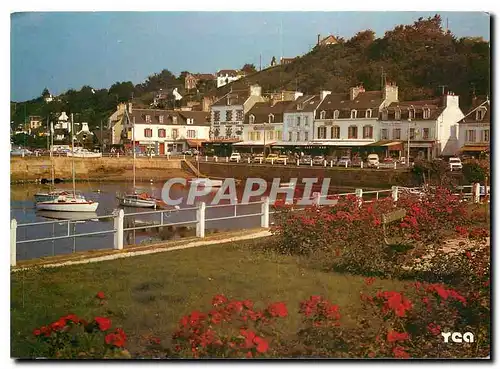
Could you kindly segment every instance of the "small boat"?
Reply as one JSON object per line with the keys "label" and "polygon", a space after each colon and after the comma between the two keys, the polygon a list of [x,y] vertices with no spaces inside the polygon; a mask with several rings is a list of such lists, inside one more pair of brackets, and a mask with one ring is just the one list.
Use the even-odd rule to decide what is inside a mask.
{"label": "small boat", "polygon": [[192,178],[189,182],[190,184],[200,186],[210,186],[213,188],[218,188],[222,186],[223,182],[222,180],[218,180],[207,178]]}
{"label": "small boat", "polygon": [[157,204],[157,200],[146,193],[139,193],[135,191],[133,193],[125,194],[121,194],[117,196],[120,205],[124,206],[144,208],[156,208]]}
{"label": "small boat", "polygon": [[70,195],[68,194],[70,193],[65,190],[59,189],[54,189],[54,190],[43,192],[39,192],[35,194],[35,203],[54,200],[58,198],[59,196],[64,195]]}
{"label": "small boat", "polygon": [[70,194],[66,195],[61,195],[54,199],[45,201],[37,202],[36,205],[36,209],[39,210],[57,211],[66,212],[95,212],[99,204],[96,202],[86,199],[83,195],[79,194]]}

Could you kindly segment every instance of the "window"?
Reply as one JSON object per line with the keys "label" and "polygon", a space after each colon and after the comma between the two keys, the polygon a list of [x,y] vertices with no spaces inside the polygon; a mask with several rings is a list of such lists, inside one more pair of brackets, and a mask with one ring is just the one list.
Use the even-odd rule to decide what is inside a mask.
{"label": "window", "polygon": [[144,129],[144,137],[152,137],[152,129],[148,128]]}
{"label": "window", "polygon": [[164,123],[164,117],[165,116],[161,115],[159,117],[159,123],[162,124]]}
{"label": "window", "polygon": [[395,120],[401,120],[401,111],[398,107],[395,111]]}
{"label": "window", "polygon": [[338,119],[339,117],[339,112],[340,111],[336,110],[334,112],[334,119]]}
{"label": "window", "polygon": [[348,127],[348,138],[351,139],[357,139],[358,137],[358,127],[356,126],[352,126]]}
{"label": "window", "polygon": [[309,140],[308,133],[310,132],[306,131],[304,133],[304,140],[307,141]]}
{"label": "window", "polygon": [[190,138],[196,138],[196,131],[194,130],[187,130],[187,137]]}
{"label": "window", "polygon": [[331,138],[334,139],[340,139],[340,127],[338,126],[332,126],[331,129]]}
{"label": "window", "polygon": [[236,113],[236,120],[238,121],[242,121],[244,119],[244,115],[243,110],[237,110]]}
{"label": "window", "polygon": [[415,128],[410,128],[409,132],[410,138],[410,140],[414,140],[415,138]]}
{"label": "window", "polygon": [[228,110],[227,112],[226,110],[226,121],[232,121],[232,110]]}
{"label": "window", "polygon": [[308,124],[308,117],[307,116],[303,118],[304,122],[304,126],[306,127],[310,126]]}
{"label": "window", "polygon": [[254,132],[249,132],[247,135],[248,140],[250,141],[254,141]]}
{"label": "window", "polygon": [[423,113],[423,119],[429,119],[430,117],[430,109],[428,108],[424,108]]}
{"label": "window", "polygon": [[292,132],[288,132],[288,141],[292,141]]}
{"label": "window", "polygon": [[254,124],[255,120],[255,117],[252,113],[249,117],[249,122],[250,124]]}
{"label": "window", "polygon": [[273,114],[269,114],[268,117],[268,122],[270,123],[274,123],[274,116]]}
{"label": "window", "polygon": [[393,139],[400,140],[401,138],[401,129],[399,128],[394,128],[393,131]]}
{"label": "window", "polygon": [[355,110],[351,110],[351,119],[356,119],[357,115],[357,111]]}
{"label": "window", "polygon": [[428,128],[423,128],[423,131],[422,138],[425,140],[429,139],[430,133],[430,129]]}
{"label": "window", "polygon": [[320,126],[322,127],[318,127],[317,131],[318,133],[318,139],[326,139],[326,127],[324,126]]}
{"label": "window", "polygon": [[300,125],[301,117],[299,117],[301,116],[297,117],[296,124],[298,128]]}
{"label": "window", "polygon": [[414,119],[415,117],[415,110],[412,106],[410,109],[409,107],[409,119]]}
{"label": "window", "polygon": [[158,129],[158,137],[161,138],[165,138],[166,136],[166,130],[164,129]]}
{"label": "window", "polygon": [[320,119],[325,119],[326,117],[326,111],[321,111],[320,114]]}
{"label": "window", "polygon": [[365,117],[367,118],[371,118],[372,116],[372,111],[371,109],[367,109],[366,112]]}
{"label": "window", "polygon": [[476,142],[476,134],[475,130],[467,130],[466,133],[466,141],[469,142]]}
{"label": "window", "polygon": [[151,121],[151,116],[150,115],[146,115],[145,118],[146,123],[150,123]]}
{"label": "window", "polygon": [[214,118],[213,118],[216,122],[220,121],[220,111],[214,111]]}
{"label": "window", "polygon": [[190,125],[194,124],[194,119],[192,118],[187,118],[187,124]]}
{"label": "window", "polygon": [[297,110],[303,110],[303,103],[299,103],[298,105],[297,103]]}
{"label": "window", "polygon": [[256,132],[256,140],[259,141],[260,141],[261,137],[261,132]]}
{"label": "window", "polygon": [[480,121],[483,120],[484,117],[486,113],[486,108],[482,107],[480,109],[479,107],[477,111],[476,112],[476,120]]}
{"label": "window", "polygon": [[296,141],[300,141],[300,132],[297,132],[296,135]]}
{"label": "window", "polygon": [[177,124],[177,116],[173,116],[173,124]]}
{"label": "window", "polygon": [[272,131],[267,131],[267,139],[270,140],[274,139],[274,132]]}
{"label": "window", "polygon": [[368,138],[369,139],[373,138],[373,126],[369,125],[363,127],[363,138],[366,139]]}
{"label": "window", "polygon": [[384,128],[385,129],[381,129],[381,140],[385,140],[389,139],[389,134],[388,129]]}
{"label": "window", "polygon": [[490,142],[490,130],[488,129],[484,130],[483,131],[483,137],[482,141],[485,142]]}
{"label": "window", "polygon": [[177,139],[178,137],[178,129],[172,129],[172,139]]}
{"label": "window", "polygon": [[385,107],[382,112],[382,118],[383,120],[387,120],[388,118],[388,111]]}

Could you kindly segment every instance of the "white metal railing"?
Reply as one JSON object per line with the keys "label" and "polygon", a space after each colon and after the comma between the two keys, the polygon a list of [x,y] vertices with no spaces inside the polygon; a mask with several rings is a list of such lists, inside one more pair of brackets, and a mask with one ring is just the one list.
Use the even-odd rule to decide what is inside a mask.
{"label": "white metal railing", "polygon": [[[17,245],[22,244],[73,238],[107,234],[114,234],[113,249],[122,250],[124,246],[124,236],[125,232],[169,226],[196,225],[196,237],[204,238],[206,226],[209,222],[256,217],[260,217],[260,227],[269,229],[270,215],[278,212],[270,210],[270,201],[267,196],[258,201],[246,203],[233,203],[207,206],[204,202],[200,202],[198,206],[168,210],[160,210],[130,213],[125,214],[123,209],[116,210],[110,215],[92,217],[92,219],[113,219],[113,228],[109,230],[77,233],[71,231],[71,225],[86,219],[64,220],[18,224],[15,218],[11,220],[10,229],[10,242],[11,266],[17,266]],[[398,186],[394,186],[390,189],[382,190],[369,190],[357,189],[353,192],[327,195],[321,195],[317,192],[313,193],[311,199],[313,204],[322,206],[322,199],[330,199],[353,195],[357,198],[359,204],[372,202],[379,199],[383,196],[389,197],[396,202],[400,193],[409,193],[422,194],[423,187],[410,188]],[[60,223],[67,223],[67,231],[65,235],[21,240],[17,241],[17,229]],[[206,210],[224,207],[234,207],[233,215],[206,218]],[[195,219],[173,222],[165,221],[165,216],[169,216],[174,213],[187,212],[195,212]],[[479,203],[481,194],[479,184],[475,184],[461,187],[472,189],[472,198],[475,203]],[[238,209],[245,206],[260,204],[260,211],[244,214],[238,214]],[[143,223],[137,223],[135,218],[145,215],[159,215],[159,221],[150,221]],[[291,210],[300,211],[306,208],[297,206]],[[134,217],[131,224],[124,219]],[[372,199],[362,199],[369,194]]]}

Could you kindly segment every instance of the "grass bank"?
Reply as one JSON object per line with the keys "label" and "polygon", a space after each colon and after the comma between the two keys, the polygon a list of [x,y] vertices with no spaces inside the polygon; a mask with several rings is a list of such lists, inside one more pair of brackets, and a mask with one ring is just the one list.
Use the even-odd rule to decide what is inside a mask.
{"label": "grass bank", "polygon": [[[366,287],[363,277],[324,272],[309,267],[296,258],[262,252],[260,247],[268,238],[229,244],[182,250],[98,263],[56,268],[32,269],[11,274],[11,355],[15,357],[29,357],[37,349],[32,334],[33,328],[52,322],[64,314],[73,313],[86,318],[102,315],[111,317],[114,327],[123,327],[129,336],[128,347],[132,354],[137,354],[149,335],[159,336],[164,344],[168,344],[172,331],[181,317],[195,309],[206,310],[215,294],[222,293],[231,298],[247,298],[265,303],[273,301],[285,301],[291,312],[284,325],[285,332],[293,332],[299,323],[298,302],[314,294],[321,294],[340,306],[344,325],[355,324],[355,317],[360,314],[359,293],[373,287],[388,289],[403,289],[403,282],[391,280],[377,280],[376,286]],[[106,306],[96,305],[94,295],[103,290],[107,297]]]}

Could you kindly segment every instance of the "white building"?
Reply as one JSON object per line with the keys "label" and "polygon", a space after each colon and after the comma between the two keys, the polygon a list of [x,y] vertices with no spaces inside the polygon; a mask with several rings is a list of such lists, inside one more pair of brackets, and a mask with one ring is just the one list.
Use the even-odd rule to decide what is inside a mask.
{"label": "white building", "polygon": [[70,134],[71,130],[71,123],[68,116],[65,112],[63,112],[59,115],[57,123],[54,126],[55,129],[67,130]]}
{"label": "white building", "polygon": [[283,138],[282,144],[286,146],[303,146],[309,144],[314,136],[314,118],[319,105],[330,92],[328,91],[323,91],[318,95],[310,95],[300,96],[285,109],[284,115]]}
{"label": "white building", "polygon": [[254,85],[244,90],[231,91],[215,102],[211,107],[211,139],[215,140],[222,139],[230,139],[243,140],[243,134],[245,114],[253,107],[255,103],[265,101],[261,94],[261,86]]}
{"label": "white building", "polygon": [[123,122],[123,128],[126,138],[123,142],[130,147],[133,139],[135,142],[135,146],[140,148],[141,151],[146,152],[151,150],[159,155],[163,155],[169,152],[181,152],[189,148],[195,148],[201,146],[201,143],[209,139],[210,122],[207,112],[191,111],[173,111],[153,109],[130,109],[132,113],[129,113],[130,120],[126,119]]}
{"label": "white building", "polygon": [[380,140],[393,140],[401,142],[404,148],[400,154],[407,157],[408,143],[408,137],[410,141],[410,157],[431,159],[442,155],[447,156],[455,155],[459,147],[458,134],[458,123],[464,116],[459,107],[459,97],[450,92],[440,98],[431,100],[394,102],[382,110],[380,121]]}
{"label": "white building", "polygon": [[221,87],[227,84],[237,80],[245,76],[245,75],[242,71],[232,70],[221,70],[217,72],[217,88]]}
{"label": "white building", "polygon": [[473,107],[459,123],[459,138],[460,152],[473,155],[489,150],[490,146],[491,131],[490,130],[491,117],[490,110],[490,103],[489,98],[482,102],[478,102],[477,99],[473,103]]}
{"label": "white building", "polygon": [[362,86],[352,87],[348,93],[328,94],[315,111],[315,117],[312,144],[324,147],[330,154],[341,155],[347,150],[362,151],[360,148],[367,145],[373,145],[380,139],[379,135],[378,118],[380,110],[391,103],[398,100],[398,87],[394,84],[386,84],[383,91],[366,91]]}

